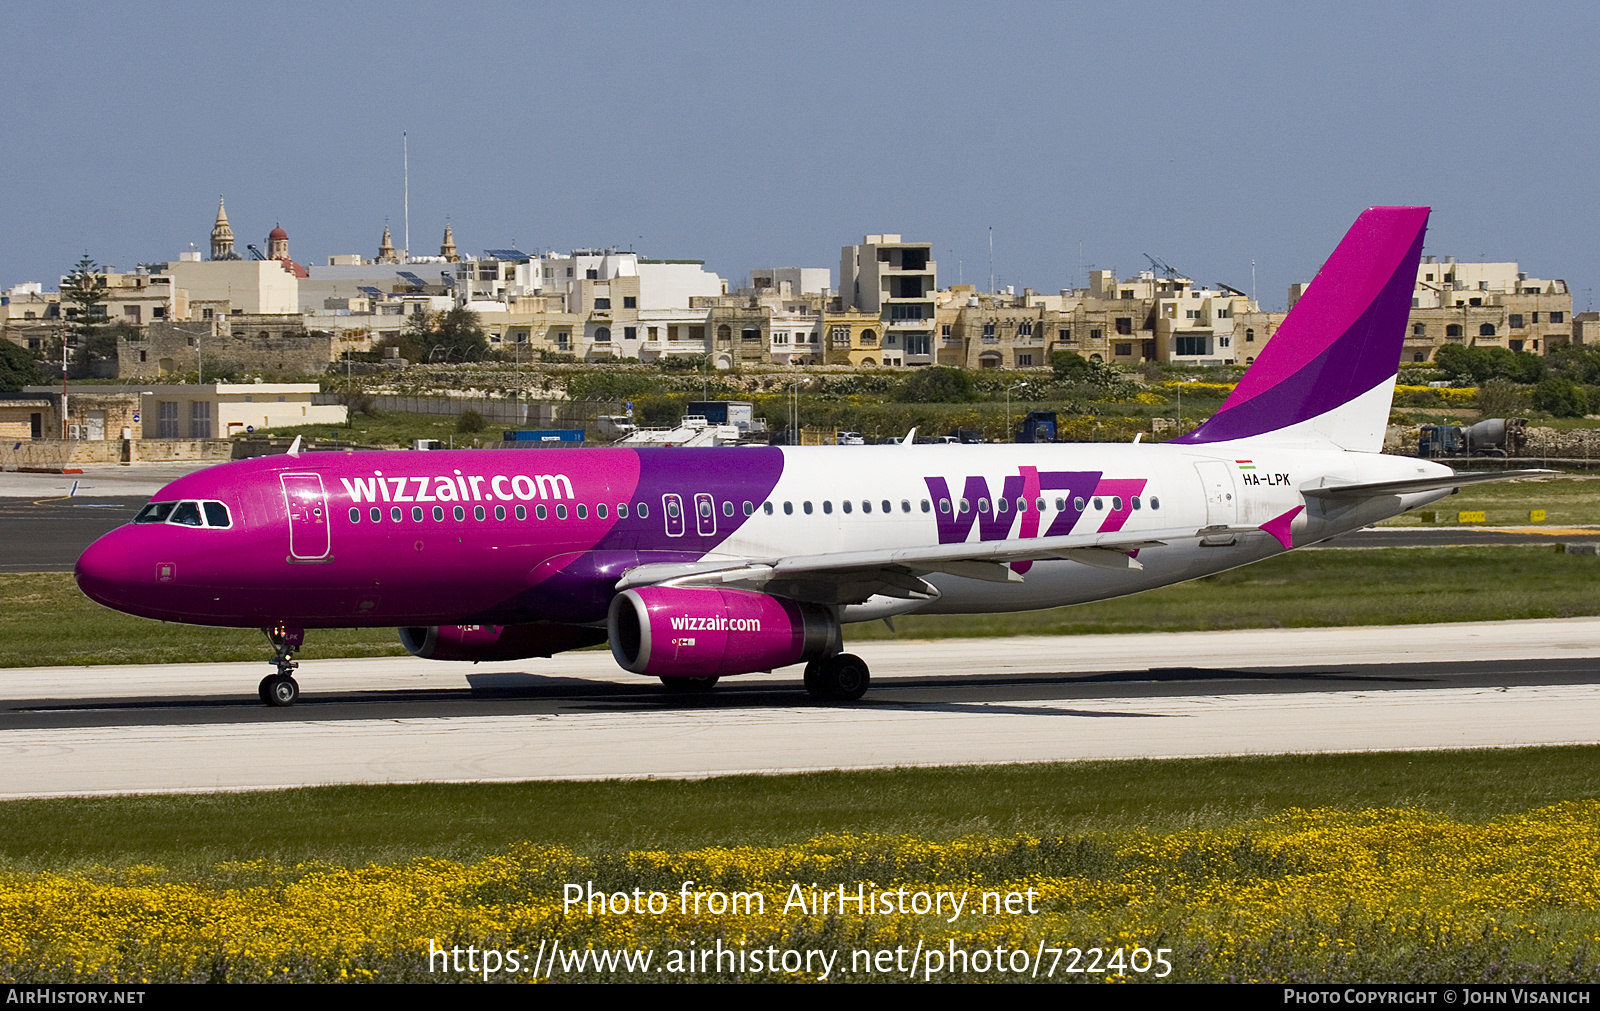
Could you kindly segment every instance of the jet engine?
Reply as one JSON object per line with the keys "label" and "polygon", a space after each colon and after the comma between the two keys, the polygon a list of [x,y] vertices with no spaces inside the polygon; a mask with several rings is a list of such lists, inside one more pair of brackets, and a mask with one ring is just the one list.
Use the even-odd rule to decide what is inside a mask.
{"label": "jet engine", "polygon": [[559,652],[602,643],[606,637],[604,629],[552,623],[509,625],[463,625],[399,628],[401,643],[413,655],[427,659],[468,661],[507,660],[551,656]]}
{"label": "jet engine", "polygon": [[611,604],[608,621],[612,652],[619,665],[632,672],[660,677],[709,677],[749,673],[837,654],[843,646],[840,625],[830,608],[743,590],[668,586],[631,589],[619,594]]}

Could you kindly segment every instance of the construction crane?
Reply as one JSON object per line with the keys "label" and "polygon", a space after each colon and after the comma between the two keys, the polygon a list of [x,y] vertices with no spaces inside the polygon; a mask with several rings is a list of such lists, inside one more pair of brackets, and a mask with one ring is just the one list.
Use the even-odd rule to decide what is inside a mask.
{"label": "construction crane", "polygon": [[1168,264],[1151,256],[1147,252],[1142,254],[1151,264],[1155,272],[1163,274],[1168,280],[1174,280],[1181,276],[1179,272]]}

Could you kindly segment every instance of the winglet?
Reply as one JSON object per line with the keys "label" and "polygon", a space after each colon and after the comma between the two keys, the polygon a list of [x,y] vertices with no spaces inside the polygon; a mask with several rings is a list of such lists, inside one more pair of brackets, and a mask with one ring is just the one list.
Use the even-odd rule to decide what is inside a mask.
{"label": "winglet", "polygon": [[913,426],[902,441],[901,444],[908,446],[914,444],[917,427]]}
{"label": "winglet", "polygon": [[302,437],[298,434],[293,441],[287,452],[289,456],[297,457],[300,452]]}
{"label": "winglet", "polygon": [[1261,525],[1259,529],[1270,534],[1278,540],[1285,550],[1291,549],[1293,545],[1290,527],[1294,519],[1306,508],[1302,504],[1276,517]]}

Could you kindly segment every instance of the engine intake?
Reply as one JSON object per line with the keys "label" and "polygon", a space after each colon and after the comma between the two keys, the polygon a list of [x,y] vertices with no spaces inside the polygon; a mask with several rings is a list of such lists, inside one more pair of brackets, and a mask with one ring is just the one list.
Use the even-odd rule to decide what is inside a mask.
{"label": "engine intake", "polygon": [[699,677],[741,674],[764,670],[838,653],[842,647],[841,627],[830,609],[824,606],[793,601],[744,590],[690,587],[645,587],[623,591],[612,601],[608,622],[612,652],[619,665],[632,672],[661,677]]}
{"label": "engine intake", "polygon": [[464,661],[509,660],[551,656],[559,652],[603,643],[606,638],[605,630],[581,626],[546,623],[512,625],[463,625],[399,628],[402,645],[413,655],[427,659]]}

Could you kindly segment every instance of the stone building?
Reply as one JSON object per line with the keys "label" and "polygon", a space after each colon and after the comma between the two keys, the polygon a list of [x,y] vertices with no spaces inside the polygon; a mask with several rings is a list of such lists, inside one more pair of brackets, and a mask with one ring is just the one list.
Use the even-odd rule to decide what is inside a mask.
{"label": "stone building", "polygon": [[1454,257],[1425,256],[1419,266],[1401,364],[1431,362],[1438,349],[1449,344],[1501,347],[1544,355],[1551,346],[1573,342],[1575,332],[1570,293],[1564,280],[1531,278],[1513,262],[1461,263]]}

